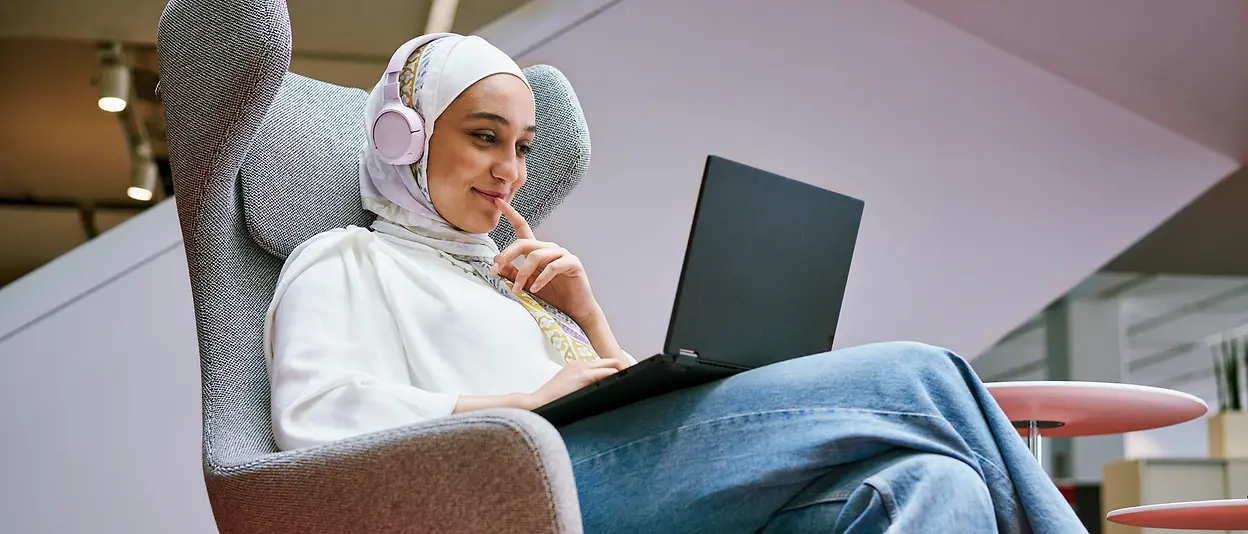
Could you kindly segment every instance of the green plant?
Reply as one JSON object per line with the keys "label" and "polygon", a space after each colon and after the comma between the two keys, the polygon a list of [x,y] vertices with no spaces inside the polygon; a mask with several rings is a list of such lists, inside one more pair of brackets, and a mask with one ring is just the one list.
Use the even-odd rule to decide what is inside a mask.
{"label": "green plant", "polygon": [[1232,411],[1243,411],[1242,394],[1240,387],[1240,364],[1238,350],[1238,340],[1233,338],[1223,342],[1223,353],[1226,360],[1227,386],[1229,397],[1229,409]]}
{"label": "green plant", "polygon": [[1211,349],[1217,394],[1218,411],[1221,412],[1228,410],[1229,400],[1229,395],[1226,384],[1227,380],[1225,365],[1225,359],[1222,349],[1222,344],[1210,346]]}
{"label": "green plant", "polygon": [[1214,371],[1218,397],[1219,411],[1242,411],[1244,407],[1244,391],[1241,381],[1241,373],[1248,364],[1245,353],[1248,352],[1248,338],[1228,338],[1212,347],[1214,363]]}

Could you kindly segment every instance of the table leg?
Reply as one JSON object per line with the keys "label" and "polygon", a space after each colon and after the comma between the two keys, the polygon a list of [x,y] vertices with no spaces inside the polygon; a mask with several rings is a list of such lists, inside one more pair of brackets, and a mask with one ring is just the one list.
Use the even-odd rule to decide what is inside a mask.
{"label": "table leg", "polygon": [[1027,421],[1028,427],[1028,446],[1038,464],[1043,468],[1042,451],[1042,439],[1038,423],[1036,420]]}
{"label": "table leg", "polygon": [[1050,429],[1059,428],[1065,425],[1064,422],[1045,420],[1012,420],[1011,422],[1014,427],[1020,430],[1024,429],[1028,430],[1026,436],[1028,447],[1036,461],[1043,467],[1042,452],[1042,429]]}

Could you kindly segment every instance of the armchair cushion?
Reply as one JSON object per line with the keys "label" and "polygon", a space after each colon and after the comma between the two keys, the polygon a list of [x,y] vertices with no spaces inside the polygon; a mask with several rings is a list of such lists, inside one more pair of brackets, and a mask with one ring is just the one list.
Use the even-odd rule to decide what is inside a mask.
{"label": "armchair cushion", "polygon": [[275,256],[284,258],[298,245],[314,235],[329,229],[351,225],[366,226],[373,220],[372,214],[361,209],[357,155],[364,141],[362,112],[366,95],[362,90],[345,88],[288,72],[239,173],[243,194],[243,211],[249,233],[256,243]]}
{"label": "armchair cushion", "polygon": [[[240,171],[246,224],[251,237],[268,252],[284,259],[299,244],[323,230],[350,225],[365,226],[375,217],[361,208],[357,160],[365,135],[362,112],[367,95],[363,90],[344,88],[288,72]],[[514,205],[535,227],[573,190],[589,166],[590,148],[588,130],[572,87],[557,69],[540,64],[523,70],[535,92],[538,132],[528,157],[528,181],[516,194]],[[492,235],[501,248],[514,241],[514,231],[504,218]]]}

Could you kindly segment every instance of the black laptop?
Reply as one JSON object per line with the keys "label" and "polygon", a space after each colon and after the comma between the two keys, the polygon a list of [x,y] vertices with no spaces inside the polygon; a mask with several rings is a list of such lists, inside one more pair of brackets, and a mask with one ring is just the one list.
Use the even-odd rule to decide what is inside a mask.
{"label": "black laptop", "polygon": [[543,406],[534,411],[555,425],[564,425],[657,395],[704,383],[769,364],[829,350],[833,342],[864,207],[860,200],[712,155],[707,159],[663,352]]}

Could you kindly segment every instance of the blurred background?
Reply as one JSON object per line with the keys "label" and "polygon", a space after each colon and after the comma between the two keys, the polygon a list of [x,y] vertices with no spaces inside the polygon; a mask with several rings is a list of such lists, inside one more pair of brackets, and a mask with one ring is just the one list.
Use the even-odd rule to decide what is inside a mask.
{"label": "blurred background", "polygon": [[[837,340],[839,346],[909,338],[948,347],[968,357],[984,381],[1083,380],[1149,385],[1189,393],[1210,404],[1210,418],[1226,412],[1215,369],[1223,342],[1248,334],[1248,73],[1248,1],[1060,0],[1041,2],[973,0],[784,1],[644,0],[365,0],[357,3],[304,0],[288,5],[294,38],[291,72],[350,87],[370,88],[397,45],[431,29],[482,34],[523,65],[548,63],[562,69],[576,87],[594,138],[594,163],[586,180],[541,230],[585,259],[623,345],[636,355],[656,351],[662,340],[703,159],[711,152],[865,199],[867,210]],[[0,484],[0,532],[213,532],[199,469],[199,381],[195,331],[159,99],[155,41],[162,0],[59,1],[5,0],[0,9],[0,287],[1,471],[11,483]],[[1100,531],[1102,467],[1113,462],[1211,457],[1207,417],[1183,425],[1119,436],[1056,439],[1046,448],[1045,467],[1082,505],[1090,530]],[[1132,489],[1142,503],[1248,494],[1248,466],[1215,490],[1168,480],[1169,494]]]}
{"label": "blurred background", "polygon": [[[155,49],[156,23],[166,2],[151,0],[41,2],[16,0],[0,4],[0,69],[8,74],[0,93],[0,198],[0,241],[0,285],[8,283],[107,230],[173,193],[165,145],[162,110],[154,92],[159,75]],[[293,27],[298,29],[290,71],[349,87],[371,88],[376,81],[378,64],[384,65],[394,48],[430,24],[431,0],[372,1],[359,4],[314,0],[292,3],[290,13]],[[449,18],[451,32],[466,33],[484,26],[524,4],[519,0],[463,0],[456,3]],[[98,102],[102,98],[115,98],[127,105],[119,112],[105,111]]]}

